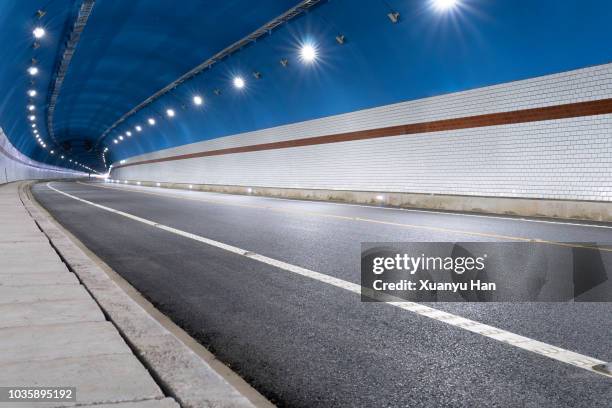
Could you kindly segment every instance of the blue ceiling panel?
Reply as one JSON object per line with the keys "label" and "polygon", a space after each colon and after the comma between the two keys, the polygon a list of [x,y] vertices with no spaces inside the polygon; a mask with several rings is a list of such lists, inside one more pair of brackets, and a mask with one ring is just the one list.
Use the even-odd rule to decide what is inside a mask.
{"label": "blue ceiling panel", "polygon": [[[371,107],[553,73],[612,61],[612,24],[612,2],[605,0],[504,0],[457,0],[457,8],[443,12],[433,7],[434,0],[327,0],[232,54],[139,111],[101,139],[101,135],[131,109],[208,58],[300,2],[296,0],[224,1],[190,0],[137,0],[125,1],[97,0],[85,27],[61,89],[52,122],[60,151],[102,171],[101,151],[108,146],[107,163],[167,147]],[[0,58],[11,63],[0,65],[0,125],[19,149],[35,159],[53,162],[59,159],[35,144],[27,118],[28,62],[35,55],[42,72],[35,78],[37,124],[46,138],[45,106],[55,71],[82,0],[0,1]],[[313,43],[318,53],[315,63],[306,64],[299,60],[300,46]],[[32,49],[32,28],[40,23],[48,30],[38,49]],[[236,89],[231,82],[238,75],[246,81],[245,89]],[[386,15],[393,10],[401,13],[396,25]],[[204,97],[203,106],[194,106],[192,99],[195,94]],[[39,21],[34,14],[38,8],[48,12]],[[169,107],[177,113],[173,119],[164,114]],[[155,127],[145,124],[148,117],[156,117]],[[347,41],[341,45],[335,39],[341,33]],[[140,134],[133,129],[137,124],[145,129]],[[112,141],[121,135],[126,139],[117,144]],[[261,73],[261,79],[253,78],[253,70]],[[286,68],[279,60],[288,59]]]}

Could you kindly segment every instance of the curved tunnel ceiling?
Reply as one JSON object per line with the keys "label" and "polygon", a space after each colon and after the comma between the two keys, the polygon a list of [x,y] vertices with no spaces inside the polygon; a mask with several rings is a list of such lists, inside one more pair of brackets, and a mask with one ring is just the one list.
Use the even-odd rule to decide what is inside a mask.
{"label": "curved tunnel ceiling", "polygon": [[[89,0],[25,0],[0,2],[1,60],[11,62],[0,67],[0,125],[18,149],[37,160],[63,165],[62,154],[101,172],[113,161],[162,148],[359,109],[562,71],[611,61],[608,44],[612,36],[612,3],[602,0],[593,0],[587,8],[578,0],[506,1],[460,0],[452,10],[439,10],[434,0],[343,0],[323,1],[203,71],[109,130],[119,119],[150,96],[212,56],[302,2],[297,0],[223,1],[171,1],[167,0],[95,1],[69,65],[52,112],[52,137],[47,130],[47,111],[58,70],[82,8]],[[316,49],[317,59],[310,64],[300,60],[300,47],[308,43]],[[33,28],[44,27],[46,35],[36,41],[32,35]],[[243,89],[235,89],[233,81],[238,75],[246,82]],[[40,71],[33,77],[26,72],[32,62]],[[394,24],[388,14],[399,12],[399,20]],[[193,96],[202,96],[202,105],[194,105]],[[36,129],[44,142],[37,142],[32,130]],[[38,92],[33,98],[26,94],[31,88]],[[155,126],[147,125],[147,118],[155,118]],[[165,112],[170,108],[175,114],[170,119]],[[31,103],[35,111],[25,109]]]}

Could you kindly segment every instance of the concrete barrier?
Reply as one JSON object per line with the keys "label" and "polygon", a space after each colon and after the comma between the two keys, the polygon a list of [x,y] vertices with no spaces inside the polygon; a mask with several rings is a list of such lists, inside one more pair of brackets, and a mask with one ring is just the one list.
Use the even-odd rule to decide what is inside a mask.
{"label": "concrete barrier", "polygon": [[144,186],[239,194],[310,200],[339,202],[355,204],[376,205],[381,205],[393,207],[493,214],[519,216],[612,222],[612,202],[557,200],[474,196],[421,194],[397,192],[384,192],[281,188],[253,186],[172,183],[151,181],[120,180],[121,183],[138,184]]}

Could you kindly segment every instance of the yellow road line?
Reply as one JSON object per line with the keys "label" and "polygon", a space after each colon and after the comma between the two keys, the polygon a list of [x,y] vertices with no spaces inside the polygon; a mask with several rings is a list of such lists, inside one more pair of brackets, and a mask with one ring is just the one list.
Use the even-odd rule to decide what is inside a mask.
{"label": "yellow road line", "polygon": [[231,203],[215,200],[191,197],[187,197],[180,195],[147,191],[122,187],[121,188],[105,185],[100,185],[92,183],[85,183],[77,181],[77,183],[87,186],[110,189],[118,191],[127,191],[138,193],[196,201],[210,203],[214,204],[249,208],[262,209],[278,212],[301,215],[305,215],[338,219],[352,221],[356,221],[386,225],[398,227],[448,233],[467,235],[504,240],[539,243],[544,244],[573,248],[593,249],[608,252],[612,252],[612,248],[603,248],[586,245],[545,240],[537,238],[529,238],[472,231],[459,230],[441,227],[393,222],[359,217],[354,217],[307,211],[297,211],[293,210],[276,208],[263,205]]}

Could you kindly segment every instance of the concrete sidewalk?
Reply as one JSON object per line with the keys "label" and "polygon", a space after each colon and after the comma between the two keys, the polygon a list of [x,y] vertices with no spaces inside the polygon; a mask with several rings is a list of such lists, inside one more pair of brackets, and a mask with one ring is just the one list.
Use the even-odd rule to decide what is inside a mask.
{"label": "concrete sidewalk", "polygon": [[[62,261],[31,217],[19,197],[18,182],[0,186],[0,387],[18,386],[27,387],[76,387],[77,406],[148,408],[162,408],[179,407],[172,398],[167,398],[150,374],[132,352],[111,322],[107,321],[99,306]],[[75,403],[5,403],[1,407],[51,407],[74,406]]]}

